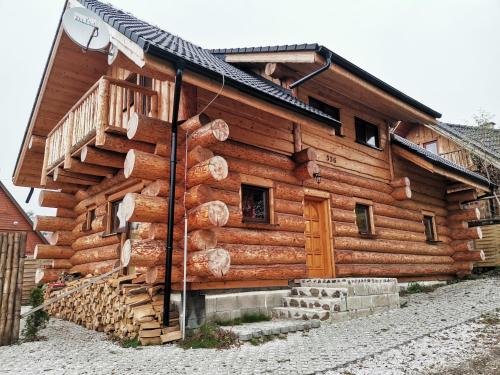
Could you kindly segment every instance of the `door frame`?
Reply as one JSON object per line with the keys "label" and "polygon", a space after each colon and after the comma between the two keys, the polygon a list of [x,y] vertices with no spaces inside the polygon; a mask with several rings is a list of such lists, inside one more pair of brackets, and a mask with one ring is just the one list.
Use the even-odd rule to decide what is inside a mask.
{"label": "door frame", "polygon": [[305,206],[305,201],[310,200],[324,203],[323,204],[323,213],[326,220],[326,225],[328,237],[327,243],[328,247],[326,254],[329,259],[326,259],[327,265],[332,278],[336,278],[335,265],[334,255],[333,232],[332,220],[331,211],[331,204],[330,193],[325,191],[309,188],[304,188],[304,208]]}

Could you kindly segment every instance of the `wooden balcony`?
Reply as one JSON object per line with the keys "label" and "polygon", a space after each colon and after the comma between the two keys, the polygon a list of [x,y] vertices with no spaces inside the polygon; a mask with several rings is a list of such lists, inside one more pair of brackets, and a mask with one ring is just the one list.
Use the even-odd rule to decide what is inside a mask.
{"label": "wooden balcony", "polygon": [[68,166],[73,156],[78,156],[83,146],[94,143],[97,147],[103,142],[106,133],[126,134],[128,121],[135,112],[150,117],[157,117],[158,99],[157,91],[122,80],[104,76],[92,86],[65,115],[48,135],[46,139],[41,185],[45,185],[48,176],[53,174],[60,167]]}

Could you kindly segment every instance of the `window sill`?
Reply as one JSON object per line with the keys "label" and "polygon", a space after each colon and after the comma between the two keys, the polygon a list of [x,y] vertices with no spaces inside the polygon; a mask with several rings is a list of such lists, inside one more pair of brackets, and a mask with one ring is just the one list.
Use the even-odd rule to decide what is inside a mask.
{"label": "window sill", "polygon": [[429,244],[433,245],[437,245],[443,242],[439,240],[426,240],[426,243]]}
{"label": "window sill", "polygon": [[375,239],[379,237],[374,233],[359,233],[360,238],[369,239]]}
{"label": "window sill", "polygon": [[373,146],[369,144],[356,140],[355,141],[355,142],[362,145],[379,151],[383,151],[383,148],[375,146]]}
{"label": "window sill", "polygon": [[120,234],[120,232],[116,232],[112,233],[103,233],[101,236],[101,238],[104,238],[114,236]]}

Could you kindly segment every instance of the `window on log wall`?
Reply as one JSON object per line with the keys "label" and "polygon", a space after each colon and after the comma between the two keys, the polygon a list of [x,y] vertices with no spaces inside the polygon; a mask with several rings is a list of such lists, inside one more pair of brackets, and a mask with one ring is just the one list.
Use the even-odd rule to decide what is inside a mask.
{"label": "window on log wall", "polygon": [[127,229],[120,227],[120,221],[118,215],[119,206],[122,200],[115,200],[117,201],[108,202],[107,217],[106,234],[114,234],[123,232]]}
{"label": "window on log wall", "polygon": [[241,189],[243,220],[243,222],[252,223],[270,223],[269,202],[269,188],[266,188],[249,185],[242,185]]}
{"label": "window on log wall", "polygon": [[423,217],[423,221],[426,238],[427,241],[433,242],[438,240],[437,235],[437,231],[436,226],[435,217],[433,213],[424,213]]}
{"label": "window on log wall", "polygon": [[438,147],[436,139],[435,141],[428,142],[423,145],[425,149],[435,154],[438,154]]}
{"label": "window on log wall", "polygon": [[[319,110],[325,113],[330,116],[336,120],[340,121],[340,109],[336,107],[323,102],[313,97],[309,97],[309,104],[310,106]],[[340,130],[337,130],[334,132],[338,135],[342,134]]]}
{"label": "window on log wall", "polygon": [[361,119],[356,117],[355,120],[355,124],[356,142],[360,143],[373,148],[380,149],[379,130],[377,126],[373,124]]}
{"label": "window on log wall", "polygon": [[355,207],[356,220],[356,224],[358,228],[359,233],[363,235],[374,235],[375,233],[374,223],[373,216],[373,209],[371,205],[357,203]]}
{"label": "window on log wall", "polygon": [[92,222],[95,218],[95,209],[90,209],[92,210],[88,210],[86,215],[86,219],[83,225],[83,227],[82,229],[84,232],[89,231],[92,229]]}

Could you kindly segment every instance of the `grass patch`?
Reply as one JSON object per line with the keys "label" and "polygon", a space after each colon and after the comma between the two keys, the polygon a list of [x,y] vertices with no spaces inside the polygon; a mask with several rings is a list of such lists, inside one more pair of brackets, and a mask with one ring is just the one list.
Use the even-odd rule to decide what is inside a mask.
{"label": "grass patch", "polygon": [[121,346],[124,348],[136,348],[140,346],[141,345],[139,339],[137,338],[133,338],[135,339],[125,339],[120,342]]}
{"label": "grass patch", "polygon": [[441,286],[443,286],[438,284],[434,285],[423,285],[417,282],[411,282],[413,283],[409,283],[408,287],[404,290],[400,292],[400,296],[402,296],[419,293],[428,293],[432,292]]}
{"label": "grass patch", "polygon": [[198,331],[183,341],[179,342],[179,345],[185,349],[191,348],[194,349],[199,349],[203,348],[208,349],[226,349],[240,345],[238,337],[234,332],[221,329],[220,327],[213,323],[208,323],[201,326]]}
{"label": "grass patch", "polygon": [[219,326],[235,326],[240,325],[246,323],[252,323],[271,320],[272,319],[268,316],[264,314],[260,313],[253,313],[251,314],[244,314],[242,317],[234,319],[226,320],[217,320],[216,319],[215,324]]}
{"label": "grass patch", "polygon": [[500,324],[500,318],[498,315],[489,313],[485,313],[481,315],[481,322],[487,325],[496,325]]}

